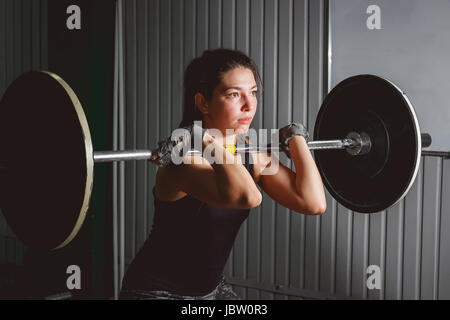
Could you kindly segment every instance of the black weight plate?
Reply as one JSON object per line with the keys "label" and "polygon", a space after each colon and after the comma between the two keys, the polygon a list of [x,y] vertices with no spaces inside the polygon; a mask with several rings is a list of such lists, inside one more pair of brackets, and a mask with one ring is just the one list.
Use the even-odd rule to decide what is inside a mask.
{"label": "black weight plate", "polygon": [[88,206],[93,179],[93,164],[92,145],[88,126],[82,107],[76,96],[69,86],[56,75],[43,72],[28,72],[16,79],[7,89],[0,103],[0,208],[13,232],[28,246],[41,249],[53,249],[65,246],[74,238],[83,223]]}
{"label": "black weight plate", "polygon": [[351,210],[363,213],[372,213],[381,211],[393,205],[405,196],[414,181],[420,164],[421,148],[420,131],[416,115],[406,95],[391,82],[379,77],[371,75],[359,75],[347,79],[338,84],[327,96],[322,105],[316,120],[314,135],[314,140],[321,140],[344,139],[351,132],[364,132],[368,134],[372,143],[371,151],[367,155],[354,156],[343,150],[327,150],[315,152],[315,159],[325,185],[332,196],[340,203]]}

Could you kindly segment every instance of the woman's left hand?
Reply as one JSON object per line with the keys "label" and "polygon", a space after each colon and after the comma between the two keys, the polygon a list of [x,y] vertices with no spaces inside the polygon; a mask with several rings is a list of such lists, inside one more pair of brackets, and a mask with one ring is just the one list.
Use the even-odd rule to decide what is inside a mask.
{"label": "woman's left hand", "polygon": [[292,123],[278,130],[279,136],[279,145],[281,150],[290,158],[291,158],[291,154],[289,148],[289,142],[295,135],[303,136],[307,143],[309,139],[309,133],[307,129],[303,124],[299,123]]}

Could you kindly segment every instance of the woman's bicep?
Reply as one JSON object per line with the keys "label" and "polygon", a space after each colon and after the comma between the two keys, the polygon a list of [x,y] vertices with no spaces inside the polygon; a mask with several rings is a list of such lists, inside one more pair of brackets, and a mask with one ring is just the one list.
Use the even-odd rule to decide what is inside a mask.
{"label": "woman's bicep", "polygon": [[298,212],[302,212],[304,210],[302,205],[304,201],[302,199],[297,193],[296,188],[296,176],[294,172],[290,169],[285,166],[279,162],[277,170],[275,174],[266,175],[262,174],[259,180],[259,184],[262,189],[275,201],[285,207]]}
{"label": "woman's bicep", "polygon": [[258,183],[261,188],[275,201],[285,207],[294,211],[305,214],[312,214],[311,205],[310,201],[304,197],[304,195],[298,193],[297,188],[297,178],[296,173],[289,168],[282,164],[278,157],[271,157],[271,161],[269,161],[267,166],[265,166],[260,175]]}

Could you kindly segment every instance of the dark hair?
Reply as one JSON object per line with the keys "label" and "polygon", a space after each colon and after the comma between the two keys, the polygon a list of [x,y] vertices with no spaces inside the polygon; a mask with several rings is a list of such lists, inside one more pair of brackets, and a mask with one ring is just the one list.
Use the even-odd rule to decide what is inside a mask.
{"label": "dark hair", "polygon": [[203,115],[195,104],[194,98],[197,93],[201,93],[209,101],[212,97],[213,91],[220,83],[222,79],[222,74],[230,70],[240,67],[247,68],[251,70],[258,86],[261,86],[261,79],[256,64],[246,54],[239,51],[226,49],[217,49],[213,50],[207,50],[199,57],[192,60],[186,69],[184,74],[183,109],[183,117],[179,127],[191,126],[195,121],[203,119]]}

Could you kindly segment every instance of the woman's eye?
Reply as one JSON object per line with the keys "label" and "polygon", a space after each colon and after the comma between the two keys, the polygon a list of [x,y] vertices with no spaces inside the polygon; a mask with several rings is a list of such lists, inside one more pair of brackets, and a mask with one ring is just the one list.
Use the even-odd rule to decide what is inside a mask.
{"label": "woman's eye", "polygon": [[256,96],[258,91],[253,91],[250,93],[254,96]]}
{"label": "woman's eye", "polygon": [[228,95],[233,98],[235,98],[239,96],[239,94],[235,92],[231,93]]}

